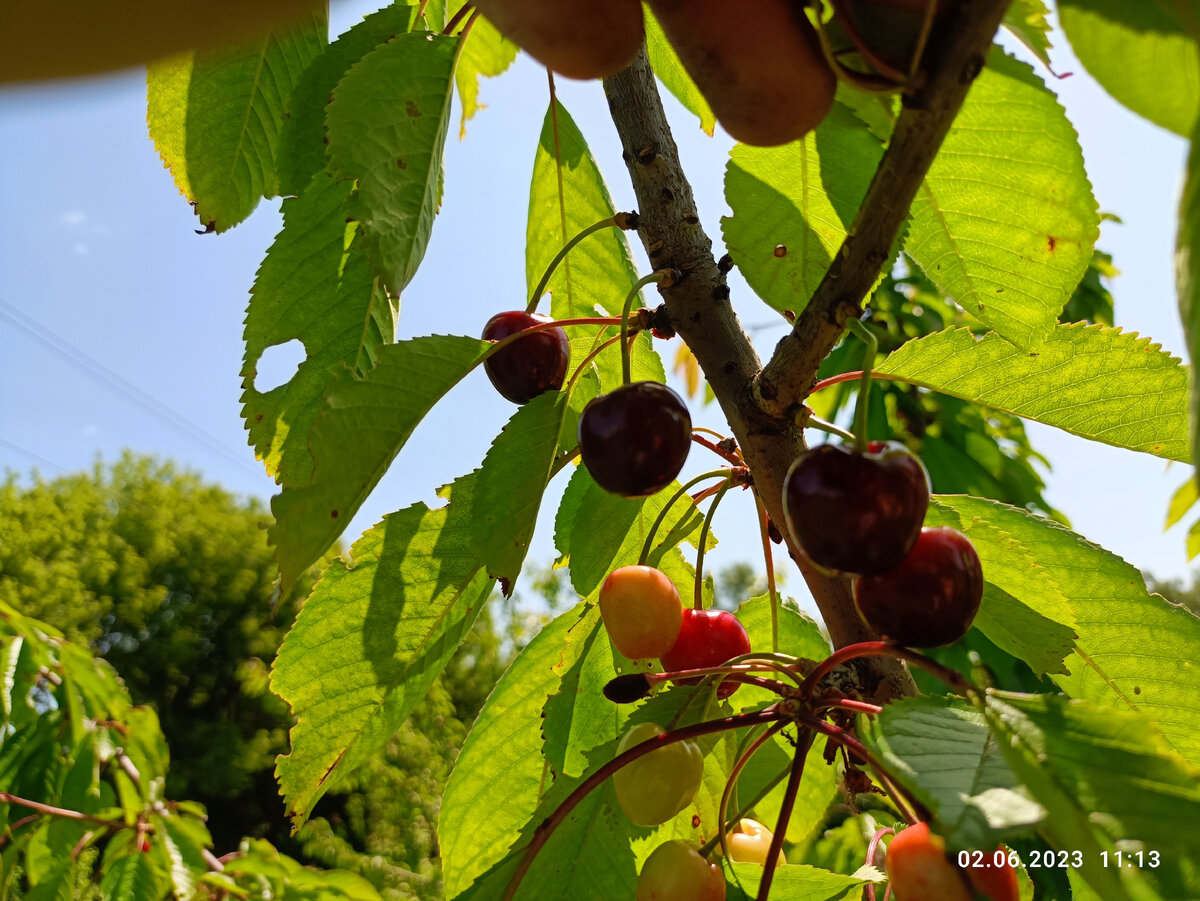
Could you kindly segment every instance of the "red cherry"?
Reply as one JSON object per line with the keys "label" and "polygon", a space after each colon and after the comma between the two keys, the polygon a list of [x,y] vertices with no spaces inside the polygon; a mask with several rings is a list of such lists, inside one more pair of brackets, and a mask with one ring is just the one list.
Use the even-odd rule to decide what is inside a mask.
{"label": "red cherry", "polygon": [[[484,369],[497,391],[508,400],[522,405],[542,393],[551,390],[557,391],[563,384],[569,361],[569,342],[564,329],[557,327],[538,331],[516,341],[495,353],[484,362]],[[518,311],[506,311],[494,315],[486,324],[482,336],[485,340],[498,341],[536,325],[552,322],[550,317]]]}
{"label": "red cherry", "polygon": [[[1019,889],[1016,872],[1006,859],[998,866],[994,865],[997,854],[989,853],[982,854],[984,865],[959,868],[947,855],[944,839],[931,831],[927,823],[921,822],[899,831],[888,847],[886,868],[892,893],[898,901],[974,901],[975,891],[988,901],[1018,901]],[[1004,852],[1001,845],[995,851]]]}
{"label": "red cherry", "polygon": [[966,634],[980,606],[984,582],[979,556],[968,538],[960,532],[945,527],[922,529],[914,550],[898,565],[880,575],[859,577],[855,585],[855,601],[862,619],[876,634],[913,647],[937,647],[950,644]]}
{"label": "red cherry", "polygon": [[897,565],[914,547],[930,500],[930,481],[922,462],[901,444],[894,442],[870,442],[864,454],[851,447],[827,444],[812,449],[794,460],[785,480],[783,505],[789,532],[811,560],[824,568],[860,575],[874,575]]}
{"label": "red cherry", "polygon": [[[670,651],[660,659],[666,672],[719,666],[731,659],[747,653],[752,649],[746,630],[733,614],[726,611],[688,609],[683,610],[683,620],[679,635]],[[717,691],[718,698],[728,698],[741,684],[734,681],[723,681]],[[699,677],[680,681],[690,684],[699,682]]]}
{"label": "red cherry", "polygon": [[582,460],[595,481],[608,492],[628,497],[644,497],[660,491],[672,482],[682,469],[691,445],[691,419],[685,404],[675,391],[657,382],[642,381],[622,386],[589,402],[581,415],[578,432]]}

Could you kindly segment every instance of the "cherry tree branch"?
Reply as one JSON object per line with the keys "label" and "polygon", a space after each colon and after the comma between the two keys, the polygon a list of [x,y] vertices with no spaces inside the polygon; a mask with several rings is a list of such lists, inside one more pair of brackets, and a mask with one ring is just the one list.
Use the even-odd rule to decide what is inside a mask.
{"label": "cherry tree branch", "polygon": [[755,394],[763,409],[781,416],[810,393],[819,365],[842,334],[847,318],[861,316],[862,303],[886,262],[914,199],[977,74],[982,70],[993,38],[1002,21],[1010,0],[961,0],[937,26],[925,51],[926,64],[916,88],[906,95],[890,141],[865,198],[839,252],[788,336],[780,341],[773,356],[756,381]]}
{"label": "cherry tree branch", "polygon": [[[691,187],[684,174],[644,49],[629,67],[603,83],[639,205],[639,234],[655,268],[671,267],[683,273],[676,285],[661,289],[672,326],[688,344],[708,380],[755,477],[755,489],[773,522],[783,523],[782,487],[790,462],[806,447],[796,414],[812,386],[818,366],[841,334],[847,317],[860,315],[863,300],[887,260],[914,196],[985,58],[1009,0],[962,0],[937,25],[926,51],[927,64],[906,97],[888,148],[844,244],[791,333],[780,342],[765,368],[732,310],[723,270],[712,254],[712,243],[702,227]],[[789,552],[803,574],[836,647],[873,639],[855,610],[849,580],[816,571],[788,534],[784,536]],[[915,687],[900,661],[880,658],[855,662],[863,697],[876,701],[915,693]]]}
{"label": "cherry tree branch", "polygon": [[[791,418],[766,411],[753,392],[762,364],[731,307],[724,271],[712,254],[712,243],[701,225],[691,186],[685,176],[644,49],[629,67],[603,83],[639,205],[639,234],[655,268],[676,268],[682,275],[674,285],[661,288],[672,327],[686,341],[705,374],[754,475],[754,488],[773,522],[783,523],[782,488],[789,465],[805,448],[802,428]],[[848,579],[822,574],[809,563],[789,536],[785,536],[790,554],[802,572],[836,647],[873,639],[855,610]],[[856,666],[865,698],[880,701],[916,693],[910,677],[898,661],[879,658]]]}
{"label": "cherry tree branch", "polygon": [[131,828],[126,824],[118,821],[104,819],[77,811],[44,804],[40,802],[25,799],[0,790],[0,803],[14,804],[35,811],[39,814],[95,823],[113,829]]}

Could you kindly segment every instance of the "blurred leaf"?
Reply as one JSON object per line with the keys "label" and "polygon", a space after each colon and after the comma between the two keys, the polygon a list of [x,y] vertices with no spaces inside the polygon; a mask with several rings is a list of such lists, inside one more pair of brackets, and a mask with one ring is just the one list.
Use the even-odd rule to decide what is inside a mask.
{"label": "blurred leaf", "polygon": [[279,25],[255,41],[232,47],[186,53],[148,66],[148,121],[151,139],[181,192],[193,206],[202,226],[222,233],[247,217],[261,198],[274,196],[278,190],[275,155],[291,92],[309,63],[319,56],[327,43],[327,16],[324,10],[313,11],[295,24]]}
{"label": "blurred leaf", "polygon": [[1060,24],[1080,62],[1114,99],[1152,122],[1186,138],[1196,124],[1200,98],[1200,60],[1197,56],[1195,10],[1187,11],[1189,5],[1149,0],[1131,3],[1120,0],[1058,0]]}
{"label": "blurred leaf", "polygon": [[[467,122],[481,109],[486,107],[478,101],[480,76],[494,77],[503,73],[515,59],[518,51],[517,45],[506,39],[487,18],[481,17],[474,22],[469,33],[463,38],[464,46],[455,70],[455,79],[461,102],[460,138],[465,135]],[[465,4],[461,2],[454,2],[448,12],[453,14]]]}
{"label": "blurred leaf", "polygon": [[460,39],[419,33],[399,34],[361,59],[338,83],[326,112],[329,169],[337,180],[354,180],[357,188],[346,204],[346,215],[358,222],[373,269],[391,293],[399,294],[413,277],[425,253],[442,194],[442,159],[451,103],[454,68],[461,43]]}
{"label": "blurred leaf", "polygon": [[1052,333],[1059,314],[1087,268],[1099,230],[1098,213],[1075,132],[1060,104],[1029,67],[994,49],[985,68],[974,83],[913,204],[904,249],[936,285],[972,315],[1021,348],[1034,350]]}
{"label": "blurred leaf", "polygon": [[993,333],[978,338],[967,329],[950,329],[909,342],[877,365],[877,372],[1051,425],[1092,440],[1185,462],[1189,461],[1186,409],[1187,372],[1180,362],[1148,339],[1110,327],[1074,325],[1057,325],[1035,353],[1028,355]]}
{"label": "blurred leaf", "polygon": [[[1194,360],[1200,360],[1200,150],[1200,122],[1198,120],[1188,159],[1187,175],[1181,196],[1175,258],[1178,301],[1189,356]],[[1193,365],[1188,376],[1190,427],[1189,437],[1193,448],[1200,447],[1200,387],[1197,383],[1196,369]],[[1200,480],[1200,469],[1195,476]]]}
{"label": "blurred leaf", "polygon": [[[879,871],[863,871],[853,876],[839,874],[809,866],[797,865],[777,869],[771,888],[771,896],[790,901],[854,901],[863,895],[863,887],[869,884],[880,884],[885,880]],[[728,888],[727,901],[750,901],[756,897],[763,869],[760,865],[738,863],[731,865],[727,871]]]}
{"label": "blurred leaf", "polygon": [[318,799],[332,786],[374,754],[395,731],[426,692],[478,615],[493,585],[473,553],[470,534],[475,477],[468,475],[441,492],[447,506],[433,510],[420,503],[387,517],[357,542],[351,551],[353,566],[336,562],[317,585],[280,650],[272,671],[272,689],[288,702],[297,721],[291,732],[291,753],[278,759],[277,774],[290,813],[297,827],[307,819]]}
{"label": "blurred leaf", "polygon": [[1193,472],[1189,477],[1174,493],[1169,503],[1164,529],[1166,531],[1181,520],[1200,498],[1200,486]]}
{"label": "blurred leaf", "polygon": [[777,147],[762,148],[738,145],[733,149],[725,177],[725,196],[733,215],[722,219],[722,232],[730,254],[755,293],[776,310],[799,314],[827,270],[861,204],[883,152],[880,142],[848,108],[837,104],[819,127],[800,141]]}

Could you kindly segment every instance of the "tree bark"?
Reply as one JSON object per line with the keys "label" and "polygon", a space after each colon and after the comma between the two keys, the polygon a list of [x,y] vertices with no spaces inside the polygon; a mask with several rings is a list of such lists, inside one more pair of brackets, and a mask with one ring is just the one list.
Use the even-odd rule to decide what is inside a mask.
{"label": "tree bark", "polygon": [[[857,615],[848,578],[827,576],[810,564],[783,527],[782,490],[788,467],[806,447],[797,418],[820,363],[840,336],[847,316],[861,314],[862,301],[887,260],[912,201],[975,76],[979,73],[1009,0],[965,0],[941,22],[931,38],[920,83],[907,95],[890,143],[849,235],[791,333],[781,341],[765,369],[732,309],[724,274],[713,254],[711,241],[701,226],[691,187],[683,171],[645,51],[627,68],[603,83],[639,205],[639,234],[655,268],[677,268],[684,277],[662,292],[672,326],[688,345],[705,374],[754,475],[755,488],[806,581],[836,647],[874,638]],[[915,693],[914,683],[902,664],[889,658],[873,658],[859,666],[860,695],[877,702]]]}

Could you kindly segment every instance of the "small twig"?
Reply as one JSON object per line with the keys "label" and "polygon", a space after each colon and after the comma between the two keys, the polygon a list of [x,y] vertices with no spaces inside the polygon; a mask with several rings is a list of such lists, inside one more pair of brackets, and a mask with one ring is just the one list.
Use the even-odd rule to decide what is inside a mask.
{"label": "small twig", "polygon": [[721,457],[734,466],[743,466],[744,462],[739,455],[726,451],[714,443],[695,433],[698,429],[694,427],[691,439],[693,442],[711,451]]}
{"label": "small twig", "polygon": [[129,828],[125,823],[101,818],[73,810],[53,806],[15,796],[7,792],[0,791],[0,803],[12,803],[36,811],[40,814],[94,823],[111,828],[120,829]]}
{"label": "small twig", "polygon": [[474,12],[474,6],[470,3],[465,3],[454,15],[447,23],[442,32],[443,35],[450,35],[464,17]]}
{"label": "small twig", "polygon": [[782,801],[775,832],[768,850],[763,873],[757,896],[757,901],[767,901],[774,875],[782,849],[806,762],[808,749],[812,739],[811,731],[803,730],[797,740],[792,767]]}

